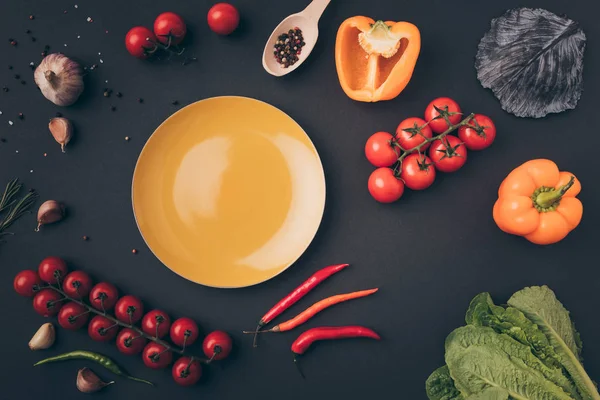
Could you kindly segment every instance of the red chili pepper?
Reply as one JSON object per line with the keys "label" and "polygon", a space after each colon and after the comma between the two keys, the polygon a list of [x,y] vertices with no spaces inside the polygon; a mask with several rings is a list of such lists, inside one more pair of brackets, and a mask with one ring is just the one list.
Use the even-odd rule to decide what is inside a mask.
{"label": "red chili pepper", "polygon": [[297,362],[297,356],[305,353],[312,344],[316,341],[338,339],[364,337],[380,340],[380,336],[374,331],[368,328],[360,326],[343,326],[339,327],[322,327],[309,329],[300,335],[292,344],[291,349],[294,354],[294,362],[298,368],[298,370],[303,377],[305,377]]}
{"label": "red chili pepper", "polygon": [[316,303],[295,317],[289,320],[279,324],[268,330],[265,330],[253,332],[244,331],[243,333],[250,334],[273,332],[283,332],[288,331],[304,323],[318,313],[336,304],[354,299],[368,296],[378,291],[378,288],[331,296]]}
{"label": "red chili pepper", "polygon": [[[271,321],[302,298],[309,292],[330,276],[340,271],[350,264],[339,264],[326,267],[316,272],[296,289],[281,300],[266,313],[260,320],[256,329],[257,332],[265,325]],[[257,347],[257,336],[255,333],[253,344],[254,347]]]}

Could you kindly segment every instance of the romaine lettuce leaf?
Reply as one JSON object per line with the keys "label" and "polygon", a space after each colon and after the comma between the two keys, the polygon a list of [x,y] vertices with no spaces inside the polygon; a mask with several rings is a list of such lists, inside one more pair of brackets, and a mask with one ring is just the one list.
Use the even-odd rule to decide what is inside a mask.
{"label": "romaine lettuce leaf", "polygon": [[456,388],[446,365],[435,370],[429,377],[426,382],[426,391],[427,395],[430,400],[464,400],[464,398]]}

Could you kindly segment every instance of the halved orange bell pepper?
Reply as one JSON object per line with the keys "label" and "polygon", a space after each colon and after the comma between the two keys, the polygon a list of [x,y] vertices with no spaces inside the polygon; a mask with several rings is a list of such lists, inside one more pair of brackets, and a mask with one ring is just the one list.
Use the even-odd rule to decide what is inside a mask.
{"label": "halved orange bell pepper", "polygon": [[496,223],[501,230],[508,233],[521,236],[534,243],[544,245],[555,243],[561,240],[580,223],[583,211],[582,202],[575,197],[581,190],[581,185],[574,175],[568,172],[560,171],[554,162],[544,159],[535,159],[527,162],[512,171],[501,184],[498,193],[499,197],[493,208],[493,217]]}
{"label": "halved orange bell pepper", "polygon": [[335,53],[336,67],[340,83],[346,95],[355,100],[366,102],[374,102],[393,99],[406,87],[411,78],[420,50],[421,42],[419,29],[414,25],[407,22],[378,21],[362,16],[357,16],[348,19],[341,24],[337,34]]}

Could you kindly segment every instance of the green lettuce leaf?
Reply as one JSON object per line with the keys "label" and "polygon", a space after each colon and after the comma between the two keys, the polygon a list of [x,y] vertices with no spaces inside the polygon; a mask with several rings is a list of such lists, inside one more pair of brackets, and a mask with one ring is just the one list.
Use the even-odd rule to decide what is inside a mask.
{"label": "green lettuce leaf", "polygon": [[600,395],[595,384],[586,373],[581,362],[581,341],[578,333],[575,329],[568,312],[555,296],[554,292],[546,286],[540,287],[530,287],[517,292],[509,299],[508,304],[524,313],[533,323],[537,324],[561,359],[561,363],[577,386],[583,399],[600,400]]}
{"label": "green lettuce leaf", "polygon": [[535,356],[551,367],[561,367],[560,358],[544,333],[530,320],[520,311],[513,307],[504,307],[495,305],[489,293],[481,293],[472,300],[466,315],[466,320],[467,324],[478,326],[487,326],[492,328],[497,332],[506,334],[523,344],[530,346]]}
{"label": "green lettuce leaf", "polygon": [[426,391],[427,395],[430,400],[463,400],[464,398],[456,388],[446,365],[435,370],[429,377],[426,382]]}
{"label": "green lettuce leaf", "polygon": [[500,388],[492,387],[485,390],[480,393],[474,394],[468,397],[466,400],[509,400],[509,392]]}
{"label": "green lettuce leaf", "polygon": [[575,399],[562,388],[570,386],[570,382],[559,370],[550,368],[533,355],[529,346],[523,344],[504,334],[499,334],[489,327],[479,327],[471,325],[454,330],[447,338],[445,359],[456,388],[466,397],[479,394],[495,387],[494,395],[506,391],[511,399],[522,400],[570,400]]}

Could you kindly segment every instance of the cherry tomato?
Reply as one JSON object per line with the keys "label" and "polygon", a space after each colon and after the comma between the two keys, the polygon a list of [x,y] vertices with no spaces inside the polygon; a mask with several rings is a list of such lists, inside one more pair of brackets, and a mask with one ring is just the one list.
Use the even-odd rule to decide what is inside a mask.
{"label": "cherry tomato", "polygon": [[394,137],[390,133],[384,132],[375,132],[367,141],[365,147],[365,154],[370,163],[377,167],[388,167],[394,164],[398,160],[398,155],[393,144]]}
{"label": "cherry tomato", "polygon": [[63,283],[62,288],[65,293],[70,297],[77,299],[81,299],[86,297],[89,293],[92,286],[92,281],[89,275],[82,271],[73,271],[66,276]]}
{"label": "cherry tomato", "polygon": [[91,338],[96,341],[109,341],[113,339],[117,334],[119,330],[119,326],[112,321],[105,317],[100,315],[96,315],[90,322],[88,326],[88,333]]}
{"label": "cherry tomato", "polygon": [[87,322],[89,317],[89,313],[87,309],[83,306],[77,303],[73,302],[69,302],[60,309],[58,316],[58,321],[59,325],[65,329],[70,330],[75,330],[79,329],[84,326]]}
{"label": "cherry tomato", "polygon": [[423,154],[414,153],[409,155],[403,160],[402,167],[402,171],[400,177],[404,182],[407,187],[413,190],[422,190],[427,188],[433,184],[436,172],[431,159]]}
{"label": "cherry tomato", "polygon": [[14,279],[13,284],[14,289],[19,295],[27,297],[32,297],[38,292],[39,288],[43,283],[37,272],[32,270],[23,270],[16,275]]}
{"label": "cherry tomato", "polygon": [[202,348],[204,353],[209,359],[216,360],[222,360],[226,358],[230,353],[232,349],[232,339],[226,332],[222,331],[213,331],[206,336],[203,342]]}
{"label": "cherry tomato", "polygon": [[142,356],[144,364],[148,367],[152,369],[159,369],[164,368],[170,364],[172,360],[172,352],[168,350],[162,345],[155,342],[150,342],[144,347]]}
{"label": "cherry tomato", "polygon": [[170,337],[172,342],[178,346],[183,347],[188,346],[192,344],[197,340],[199,333],[199,329],[197,324],[192,319],[185,317],[175,320],[171,326],[170,331]]}
{"label": "cherry tomato", "polygon": [[113,308],[116,303],[118,299],[118,291],[116,287],[110,283],[106,282],[102,282],[97,284],[91,289],[89,297],[90,304],[95,308],[99,310],[107,311]]}
{"label": "cherry tomato", "polygon": [[154,337],[162,338],[169,333],[171,322],[169,316],[164,312],[160,310],[152,310],[144,315],[141,325],[143,332]]}
{"label": "cherry tomato", "polygon": [[118,350],[122,353],[128,355],[134,355],[139,353],[143,350],[147,343],[147,339],[134,330],[129,328],[124,328],[119,332],[117,336],[116,343]]}
{"label": "cherry tomato", "polygon": [[159,41],[164,44],[169,44],[169,35],[171,40],[171,44],[176,45],[180,43],[185,37],[187,29],[184,20],[178,15],[172,12],[164,12],[157,17],[154,22],[154,33]]}
{"label": "cherry tomato", "polygon": [[191,357],[183,356],[177,360],[174,364],[172,368],[172,376],[176,383],[182,386],[190,386],[196,384],[199,380],[202,375],[202,368],[200,362],[197,360],[192,360]]}
{"label": "cherry tomato", "polygon": [[469,150],[482,150],[490,146],[494,142],[496,135],[496,128],[492,120],[487,116],[479,114],[475,114],[474,118],[470,121],[468,126],[461,126],[458,131],[458,135],[461,140]]}
{"label": "cherry tomato", "polygon": [[391,169],[383,167],[375,170],[370,176],[368,182],[368,190],[374,199],[382,203],[390,203],[399,199],[402,195],[404,191],[404,183],[396,177]]}
{"label": "cherry tomato", "polygon": [[446,114],[448,118],[453,125],[458,124],[462,118],[461,110],[457,102],[447,97],[441,97],[432,101],[427,107],[425,111],[425,120],[429,122],[429,126],[433,132],[440,134],[446,131],[449,127],[445,119],[440,114],[436,107]]}
{"label": "cherry tomato", "polygon": [[467,150],[462,142],[455,136],[448,135],[441,140],[434,141],[429,151],[429,156],[434,163],[436,169],[443,172],[453,172],[458,170],[466,163],[467,157]]}
{"label": "cherry tomato", "polygon": [[140,299],[135,296],[131,295],[127,295],[122,297],[117,301],[114,312],[117,319],[123,322],[128,323],[132,325],[138,322],[142,318],[144,310],[143,304]]}
{"label": "cherry tomato", "polygon": [[33,300],[33,306],[35,311],[39,314],[45,317],[56,315],[59,311],[63,304],[60,300],[64,297],[60,294],[54,290],[46,288],[48,289],[43,289],[36,294]]}
{"label": "cherry tomato", "polygon": [[[412,117],[404,120],[399,124],[396,130],[396,139],[401,147],[406,150],[411,150],[423,143],[427,139],[432,139],[432,128],[423,120],[416,117]],[[425,150],[430,146],[430,142],[421,147],[421,151]]]}
{"label": "cherry tomato", "polygon": [[207,16],[208,24],[212,31],[220,35],[229,35],[238,27],[240,16],[238,10],[233,5],[226,3],[218,3],[213,6],[210,9]]}
{"label": "cherry tomato", "polygon": [[66,262],[60,258],[56,257],[48,257],[43,259],[38,268],[38,272],[41,279],[45,282],[51,284],[57,284],[57,279],[62,282],[66,275],[68,271]]}
{"label": "cherry tomato", "polygon": [[150,57],[156,49],[156,45],[157,39],[153,32],[147,28],[142,26],[138,26],[130,29],[126,35],[125,44],[128,52],[136,58],[144,59]]}

